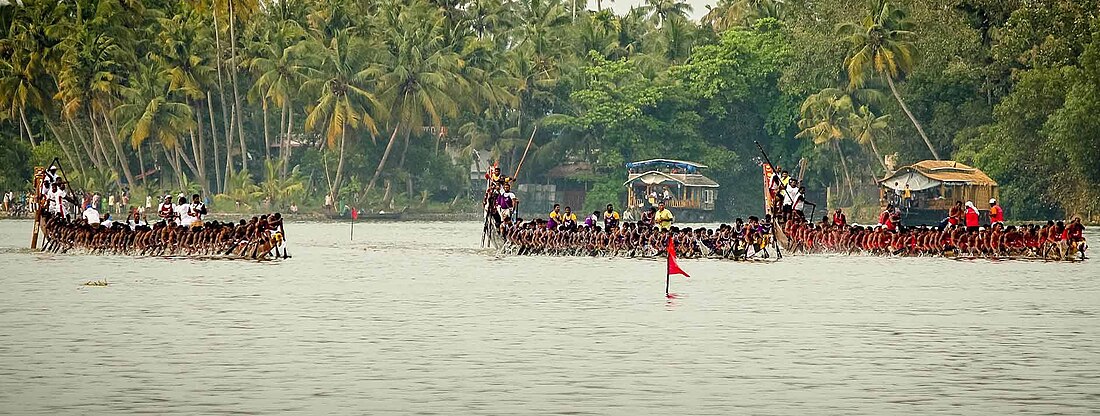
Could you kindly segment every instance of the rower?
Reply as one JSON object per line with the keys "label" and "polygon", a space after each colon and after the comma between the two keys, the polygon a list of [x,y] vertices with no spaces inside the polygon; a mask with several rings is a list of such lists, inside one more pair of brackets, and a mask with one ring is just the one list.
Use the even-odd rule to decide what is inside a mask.
{"label": "rower", "polygon": [[92,204],[89,204],[83,212],[83,217],[87,224],[95,228],[99,226],[101,222],[100,214],[99,213]]}

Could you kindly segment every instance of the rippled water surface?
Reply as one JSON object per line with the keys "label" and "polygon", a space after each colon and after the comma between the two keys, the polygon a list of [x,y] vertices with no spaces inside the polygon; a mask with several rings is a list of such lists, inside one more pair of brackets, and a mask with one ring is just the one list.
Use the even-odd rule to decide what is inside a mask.
{"label": "rippled water surface", "polygon": [[[792,256],[772,265],[699,260],[682,260],[692,279],[674,278],[671,286],[680,298],[665,300],[663,262],[621,259],[544,257],[500,258],[479,249],[480,223],[358,224],[351,242],[347,224],[301,223],[288,225],[292,260],[265,263],[47,254],[28,251],[30,222],[0,221],[0,412],[8,414],[278,414],[674,414],[1100,414],[1100,264],[1093,260],[1082,263],[1005,262],[830,256]],[[84,287],[83,282],[108,279],[109,287]]]}

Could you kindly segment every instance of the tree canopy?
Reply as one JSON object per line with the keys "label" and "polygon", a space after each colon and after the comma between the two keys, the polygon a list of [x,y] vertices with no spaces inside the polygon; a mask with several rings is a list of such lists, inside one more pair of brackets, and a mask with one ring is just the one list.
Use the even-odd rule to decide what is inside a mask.
{"label": "tree canopy", "polygon": [[25,1],[0,6],[0,187],[25,188],[32,165],[56,156],[66,163],[78,183],[142,195],[180,188],[202,190],[248,204],[269,198],[277,204],[318,203],[328,195],[345,204],[385,207],[471,200],[467,168],[476,157],[515,169],[532,139],[519,181],[545,183],[562,164],[582,164],[591,168],[565,179],[590,190],[586,208],[624,202],[625,161],[659,157],[692,160],[710,165],[709,175],[722,184],[717,206],[725,215],[752,214],[760,207],[758,142],[778,165],[791,168],[805,161],[806,184],[814,193],[829,187],[833,205],[858,205],[890,167],[886,158],[905,164],[931,158],[955,159],[982,168],[1002,185],[1002,201],[1010,216],[1033,218],[1091,212],[1100,206],[1100,117],[1100,5],[1097,1],[875,0],[859,3],[843,0],[720,0],[697,23],[688,18],[691,7],[681,0],[649,0],[619,16],[598,2],[592,11],[563,0],[350,0],[242,2]]}

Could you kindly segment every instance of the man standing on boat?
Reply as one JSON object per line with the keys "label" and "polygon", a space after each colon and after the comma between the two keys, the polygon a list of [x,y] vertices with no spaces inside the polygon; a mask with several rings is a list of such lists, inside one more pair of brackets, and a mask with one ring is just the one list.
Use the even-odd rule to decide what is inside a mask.
{"label": "man standing on boat", "polygon": [[991,223],[991,226],[999,223],[1003,225],[1004,221],[1004,211],[1002,207],[998,205],[996,199],[990,199],[989,203],[991,206],[989,215]]}
{"label": "man standing on boat", "polygon": [[192,226],[203,226],[202,218],[206,215],[208,211],[204,203],[200,199],[200,194],[192,194],[192,201],[190,205],[190,214],[193,219]]}
{"label": "man standing on boat", "polygon": [[496,197],[496,204],[501,221],[507,218],[511,218],[518,207],[518,199],[515,193],[511,192],[511,184],[506,182],[503,186],[503,191]]}
{"label": "man standing on boat", "polygon": [[979,220],[980,215],[978,210],[971,200],[965,203],[965,222],[968,232],[975,232],[979,230],[980,225]]}
{"label": "man standing on boat", "polygon": [[613,227],[617,227],[620,220],[620,216],[618,212],[615,211],[612,204],[608,204],[604,213],[603,214],[603,218],[604,226],[605,230],[611,230]]}
{"label": "man standing on boat", "polygon": [[670,229],[675,217],[666,207],[665,202],[660,202],[658,205],[654,220],[658,227],[662,230],[668,230]]}

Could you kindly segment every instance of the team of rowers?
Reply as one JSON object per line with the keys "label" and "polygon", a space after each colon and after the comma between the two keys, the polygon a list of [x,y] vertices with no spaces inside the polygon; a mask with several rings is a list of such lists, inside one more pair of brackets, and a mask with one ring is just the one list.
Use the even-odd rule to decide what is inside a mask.
{"label": "team of rowers", "polygon": [[786,247],[789,252],[818,253],[826,252],[851,254],[857,253],[889,255],[1009,258],[1034,258],[1058,260],[1084,259],[1087,245],[1083,235],[1084,228],[1079,217],[1071,220],[1068,224],[1062,221],[1048,221],[1046,225],[1029,224],[1018,226],[1006,226],[1003,221],[996,221],[988,226],[978,226],[976,216],[960,221],[950,218],[941,226],[906,227],[898,225],[895,218],[889,218],[875,226],[849,225],[841,210],[836,210],[831,221],[827,216],[816,223],[808,223],[794,215],[785,222],[782,229],[788,240]]}
{"label": "team of rowers", "polygon": [[[490,183],[485,200],[487,215],[499,232],[502,251],[517,254],[572,255],[647,257],[662,255],[670,238],[674,241],[678,255],[686,258],[707,257],[740,260],[770,257],[769,249],[778,251],[780,241],[787,251],[797,253],[837,253],[883,255],[1017,258],[1022,257],[1064,260],[1084,258],[1087,247],[1080,218],[1075,218],[1068,223],[1050,221],[1045,225],[1005,226],[1003,209],[991,199],[990,224],[985,227],[979,225],[979,214],[972,202],[958,202],[940,226],[905,227],[901,225],[900,210],[890,206],[880,216],[878,224],[871,226],[849,224],[842,210],[836,210],[831,221],[827,216],[817,223],[808,222],[801,208],[804,192],[792,178],[783,186],[777,176],[774,198],[779,216],[774,222],[770,214],[762,219],[751,216],[747,222],[739,218],[733,225],[723,224],[715,229],[672,227],[674,217],[662,203],[646,212],[638,222],[623,222],[610,203],[603,212],[594,212],[581,221],[569,206],[563,210],[557,203],[547,217],[524,221],[516,216],[519,200],[511,190],[511,179],[500,175],[499,168],[486,176]],[[773,224],[781,229],[774,233]]]}
{"label": "team of rowers", "polygon": [[[235,223],[202,220],[209,210],[195,193],[190,200],[180,193],[177,203],[173,204],[171,195],[166,195],[156,211],[160,220],[150,224],[146,219],[145,211],[131,206],[125,221],[117,221],[108,213],[101,215],[96,208],[99,202],[95,199],[80,201],[70,196],[65,189],[65,181],[58,176],[56,167],[52,167],[44,173],[38,194],[39,218],[46,241],[42,249],[54,252],[67,252],[74,249],[95,253],[162,256],[179,255],[216,255],[255,259],[289,257],[285,247],[285,231],[281,214],[263,215]],[[65,206],[79,207],[74,210]]]}
{"label": "team of rowers", "polygon": [[610,203],[604,212],[602,226],[590,215],[584,223],[578,223],[563,212],[565,221],[554,227],[555,219],[539,219],[523,222],[515,222],[506,217],[498,228],[504,240],[502,251],[522,255],[578,255],[601,256],[652,257],[664,255],[671,238],[679,256],[686,258],[698,258],[703,257],[742,260],[764,259],[770,257],[769,249],[773,244],[770,216],[761,221],[756,217],[750,217],[748,223],[738,219],[734,225],[723,224],[716,229],[700,228],[679,228],[671,225],[671,220],[656,223],[645,219],[635,222],[620,222]]}
{"label": "team of rowers", "polygon": [[56,213],[44,212],[41,217],[46,240],[43,250],[63,253],[73,249],[81,250],[94,254],[110,254],[152,256],[230,256],[252,259],[263,259],[274,253],[274,258],[285,258],[290,257],[285,248],[283,220],[279,213],[254,217],[247,221],[243,219],[238,223],[211,221],[185,226],[174,220],[157,221],[150,225],[143,220],[135,208],[124,222],[114,221],[92,224],[82,217],[72,219]]}

